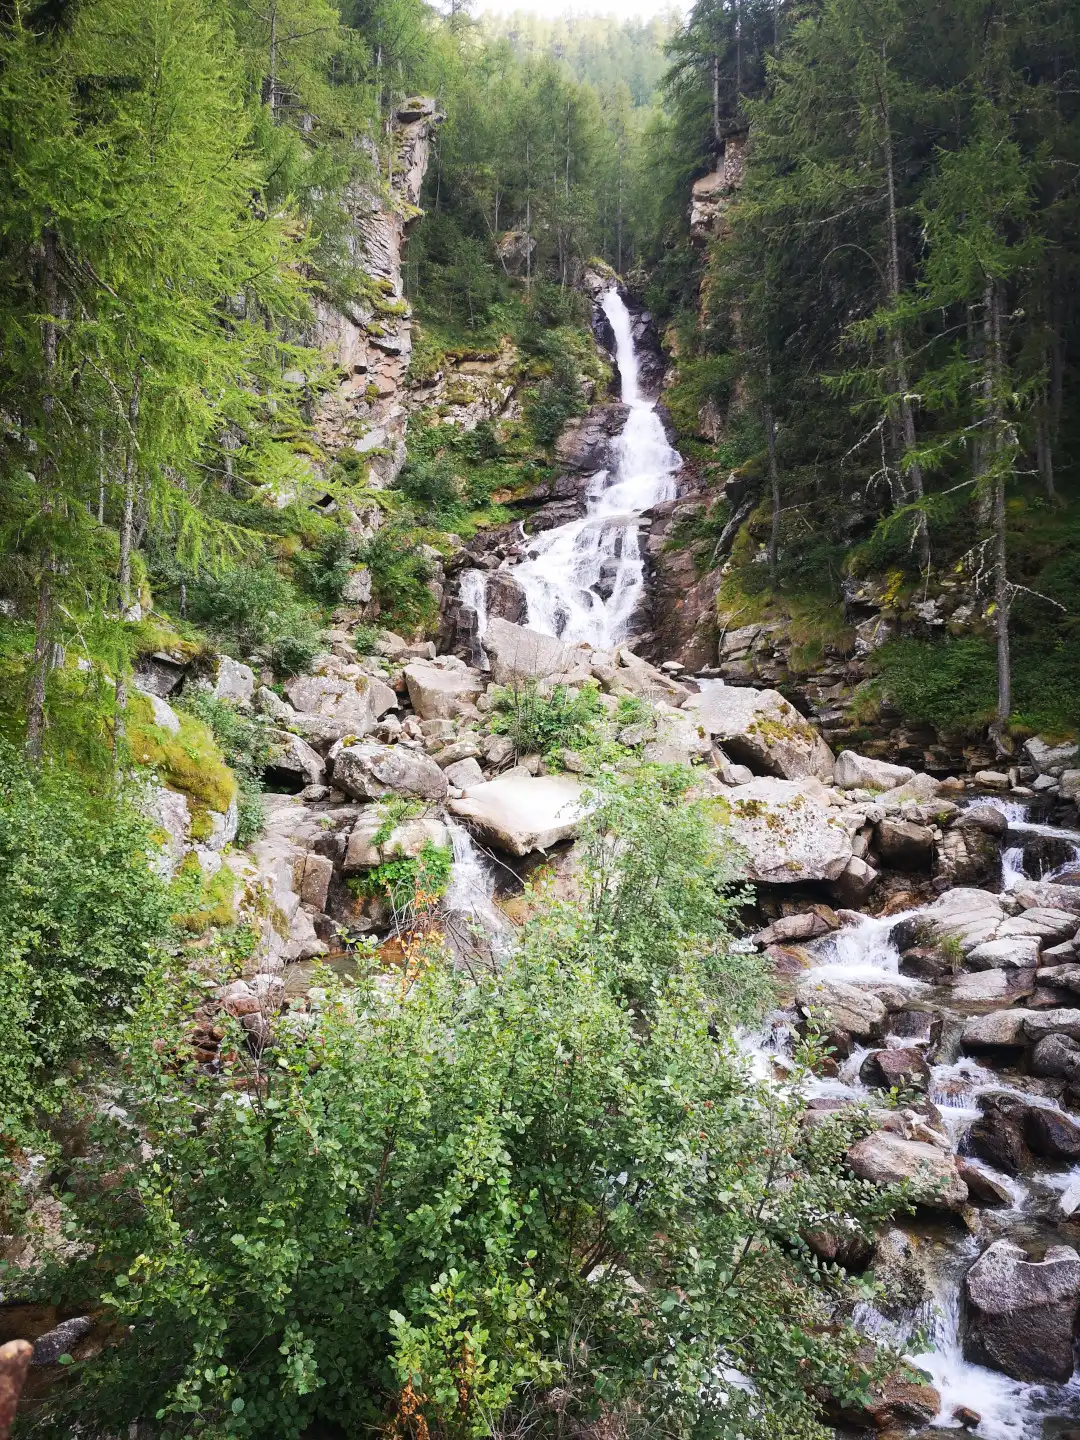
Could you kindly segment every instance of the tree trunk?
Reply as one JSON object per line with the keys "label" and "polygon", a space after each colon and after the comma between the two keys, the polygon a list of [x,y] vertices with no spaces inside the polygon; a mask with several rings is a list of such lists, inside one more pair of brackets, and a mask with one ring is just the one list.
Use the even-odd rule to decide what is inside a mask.
{"label": "tree trunk", "polygon": [[766,433],[771,494],[771,523],[768,553],[768,561],[771,586],[776,589],[778,581],[778,564],[781,512],[781,496],[780,481],[776,447],[776,433],[775,416],[770,399],[763,405],[763,415]]}
{"label": "tree trunk", "polygon": [[[902,283],[899,249],[894,158],[891,131],[891,111],[888,88],[888,61],[886,47],[882,42],[881,115],[884,131],[883,146],[886,171],[888,250],[887,281],[890,300],[894,303],[900,299]],[[914,411],[909,393],[907,365],[903,337],[898,329],[893,332],[891,344],[895,383],[900,399],[900,415],[904,450],[908,455],[914,450],[916,442]],[[925,514],[920,511],[916,523],[916,540],[921,568],[925,573],[930,563],[929,540]],[[924,496],[924,484],[921,466],[913,462],[907,473],[906,498],[921,501]]]}
{"label": "tree trunk", "polygon": [[1007,739],[1006,730],[1012,709],[1012,690],[1010,632],[1012,593],[1008,578],[1008,556],[1006,526],[1006,474],[1003,456],[1005,441],[1005,417],[1002,411],[1001,387],[1002,355],[1002,323],[1000,287],[993,278],[988,278],[985,291],[986,315],[986,348],[984,382],[990,463],[992,467],[993,567],[994,580],[998,694],[996,718],[990,732],[1000,757],[1011,755],[1012,748]]}
{"label": "tree trunk", "polygon": [[120,619],[126,621],[131,605],[131,561],[135,506],[135,493],[138,465],[136,433],[140,405],[141,387],[141,374],[137,371],[134,380],[128,408],[129,435],[125,466],[123,507],[121,520],[118,577]]}
{"label": "tree trunk", "polygon": [[719,155],[722,147],[722,134],[720,112],[720,58],[718,50],[712,57],[712,111],[714,142],[717,155]]}
{"label": "tree trunk", "polygon": [[[48,551],[43,557],[38,586],[35,622],[35,639],[27,704],[26,752],[33,763],[41,760],[45,730],[47,679],[53,663],[52,631],[56,558],[47,539]],[[55,408],[54,388],[58,353],[58,318],[59,299],[56,236],[52,228],[46,228],[43,237],[42,288],[44,318],[42,336],[44,374],[43,381],[42,408],[47,432],[51,429]],[[50,515],[55,511],[56,499],[53,493],[55,461],[51,448],[52,434],[46,434],[39,467],[40,508],[43,515]]]}

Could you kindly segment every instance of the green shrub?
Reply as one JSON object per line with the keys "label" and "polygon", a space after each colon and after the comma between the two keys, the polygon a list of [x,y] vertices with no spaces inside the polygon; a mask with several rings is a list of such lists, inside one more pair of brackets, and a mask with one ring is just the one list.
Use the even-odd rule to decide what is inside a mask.
{"label": "green shrub", "polygon": [[424,845],[419,856],[412,858],[393,858],[349,881],[349,888],[358,896],[383,898],[389,901],[396,914],[405,914],[414,904],[419,893],[433,900],[441,898],[448,888],[453,862],[453,853],[451,847],[437,847],[429,840]]}
{"label": "green shrub", "polygon": [[981,638],[967,638],[931,644],[914,640],[897,640],[882,647],[877,656],[882,685],[887,696],[906,718],[943,729],[977,733],[993,714],[996,702],[996,662],[994,648]]}
{"label": "green shrub", "polygon": [[340,602],[343,590],[351,572],[356,548],[355,538],[344,528],[336,527],[313,548],[300,550],[292,559],[292,567],[304,590],[321,604],[330,608]]}
{"label": "green shrub", "polygon": [[436,603],[428,586],[432,576],[431,566],[420,550],[420,542],[414,531],[400,523],[388,523],[376,532],[359,550],[358,558],[371,572],[373,597],[379,604],[381,621],[384,627],[410,633],[427,625],[435,618]]}
{"label": "green shrub", "polygon": [[207,630],[223,649],[241,657],[266,661],[281,677],[304,672],[322,646],[322,631],[315,613],[301,601],[294,586],[268,561],[201,577],[188,587],[188,611],[190,619]]}
{"label": "green shrub", "polygon": [[86,1054],[89,1048],[108,1040],[135,1000],[141,981],[159,958],[168,927],[169,904],[166,886],[154,868],[157,855],[148,825],[124,805],[94,804],[72,771],[28,771],[14,747],[0,743],[0,1132],[19,1125],[32,1106],[49,1108],[48,1074]]}
{"label": "green shrub", "polygon": [[460,506],[461,490],[453,463],[443,453],[430,458],[414,456],[405,466],[396,484],[406,498],[427,517],[437,518],[450,515]]}
{"label": "green shrub", "polygon": [[582,748],[594,738],[596,726],[605,714],[595,686],[586,686],[574,697],[565,685],[556,685],[548,696],[543,694],[534,680],[518,688],[503,688],[496,693],[489,728],[492,733],[506,735],[513,743],[518,755],[540,754],[547,755],[561,750]]}
{"label": "green shrub", "polygon": [[[717,926],[716,831],[703,866],[695,860],[703,815],[683,834],[681,788],[655,775],[624,800],[636,834],[619,828],[620,801],[612,797],[596,840],[624,857],[620,874],[579,903],[543,909],[501,973],[468,980],[434,944],[392,986],[362,982],[297,1022],[283,1018],[256,1087],[239,1064],[178,1086],[152,1042],[171,1019],[164,997],[134,1025],[122,1104],[154,1143],[154,1162],[132,1171],[130,1132],[104,1118],[98,1132],[109,1186],[82,1183],[72,1199],[80,1258],[64,1273],[42,1276],[41,1293],[97,1301],[120,1342],[72,1368],[73,1388],[53,1392],[45,1434],[121,1433],[135,1415],[157,1415],[156,1434],[299,1440],[302,1434],[388,1432],[462,1440],[514,1433],[553,1436],[596,1423],[689,1440],[827,1440],[816,1397],[825,1390],[843,1406],[865,1396],[870,1375],[856,1354],[859,1338],[836,1319],[855,1293],[841,1270],[820,1265],[802,1237],[822,1223],[868,1238],[899,1199],[853,1179],[842,1158],[853,1134],[847,1119],[808,1127],[796,1089],[754,1082],[732,1044],[717,1036],[747,1009],[740,996],[754,957],[725,957]],[[649,895],[680,934],[650,992],[648,1022],[625,998],[626,961],[650,936]],[[718,1381],[718,1363],[751,1377],[752,1386]],[[650,870],[675,840],[680,869]]]}
{"label": "green shrub", "polygon": [[246,846],[261,833],[263,823],[262,776],[272,756],[272,744],[269,736],[270,726],[262,717],[244,714],[231,702],[217,697],[208,689],[197,689],[185,693],[183,700],[184,708],[201,720],[213,734],[237,780],[238,826],[236,844]]}

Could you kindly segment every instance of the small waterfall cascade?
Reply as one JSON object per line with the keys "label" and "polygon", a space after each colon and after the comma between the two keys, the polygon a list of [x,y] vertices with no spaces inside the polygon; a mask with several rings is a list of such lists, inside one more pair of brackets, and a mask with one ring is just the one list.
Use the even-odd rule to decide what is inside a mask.
{"label": "small waterfall cascade", "polygon": [[443,902],[447,936],[459,959],[465,964],[478,960],[486,968],[496,962],[510,947],[513,928],[494,902],[496,879],[493,865],[483,857],[467,828],[447,816],[443,819],[449,830],[453,852],[453,863],[449,886]]}
{"label": "small waterfall cascade", "polygon": [[1061,841],[1071,852],[1061,863],[1042,874],[1040,880],[1051,883],[1080,869],[1080,832],[1067,830],[1056,826],[1034,822],[1029,819],[1029,803],[1021,800],[1007,800],[997,796],[983,796],[970,803],[975,806],[988,806],[999,811],[1007,820],[1009,828],[1008,843],[1002,853],[1003,878],[1001,887],[1008,892],[1031,880],[1024,867],[1024,849],[1028,841],[1041,837]]}
{"label": "small waterfall cascade", "polygon": [[[623,402],[630,408],[624,430],[613,446],[615,466],[594,476],[587,495],[585,517],[529,539],[526,557],[512,571],[526,595],[529,628],[567,640],[606,649],[627,638],[645,588],[645,563],[639,536],[642,514],[652,506],[675,497],[675,478],[682,461],[669,444],[653,399],[641,395],[631,316],[616,288],[605,293],[601,305],[614,331]],[[463,580],[462,602],[479,616],[485,613],[482,599],[476,600],[477,572],[469,572]]]}
{"label": "small waterfall cascade", "polygon": [[475,617],[475,652],[471,659],[482,666],[486,663],[483,648],[483,643],[488,627],[487,574],[479,569],[469,569],[464,572],[461,578],[459,593],[462,606],[471,611]]}

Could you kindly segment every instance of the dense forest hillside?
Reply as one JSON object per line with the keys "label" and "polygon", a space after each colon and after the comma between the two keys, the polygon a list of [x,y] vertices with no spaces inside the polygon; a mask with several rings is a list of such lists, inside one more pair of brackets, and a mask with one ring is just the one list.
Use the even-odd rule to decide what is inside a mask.
{"label": "dense forest hillside", "polygon": [[0,1435],[156,1440],[480,1440],[836,1440],[861,1435],[1067,1440],[1080,1424],[1080,559],[1078,231],[1080,0],[703,0],[650,18],[493,15],[456,0],[0,0]]}

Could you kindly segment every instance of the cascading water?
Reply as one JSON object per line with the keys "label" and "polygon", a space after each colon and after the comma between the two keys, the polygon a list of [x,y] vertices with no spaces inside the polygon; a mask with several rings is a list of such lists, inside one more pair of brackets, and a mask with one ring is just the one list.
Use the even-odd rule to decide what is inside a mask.
{"label": "cascading water", "polygon": [[483,643],[488,628],[487,573],[478,569],[469,569],[463,573],[460,583],[460,599],[463,606],[475,614],[475,654],[471,658],[482,666],[485,662]]}
{"label": "cascading water", "polygon": [[509,948],[511,926],[494,902],[495,874],[491,864],[485,860],[466,828],[446,816],[453,852],[453,863],[449,885],[443,902],[447,935],[460,959],[479,958],[486,964],[493,963]]}
{"label": "cascading water", "polygon": [[645,589],[645,569],[639,533],[642,514],[651,507],[675,496],[675,477],[682,460],[669,444],[653,400],[641,396],[630,314],[616,289],[604,295],[601,305],[614,331],[623,402],[631,409],[625,427],[615,446],[615,467],[596,475],[588,492],[586,517],[532,538],[526,559],[512,571],[526,595],[529,628],[575,643],[586,642],[602,650],[626,638]]}
{"label": "cascading water", "polygon": [[967,808],[989,806],[1003,814],[1009,825],[1010,839],[1020,837],[1025,843],[1007,845],[1002,852],[1002,890],[1010,891],[1032,879],[1024,867],[1024,849],[1027,841],[1039,837],[1055,839],[1071,848],[1071,855],[1059,865],[1048,870],[1039,877],[1043,881],[1051,883],[1080,869],[1080,833],[1051,825],[1032,822],[1028,818],[1028,806],[1026,802],[1005,800],[996,796],[982,796],[972,801]]}

